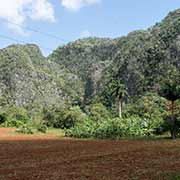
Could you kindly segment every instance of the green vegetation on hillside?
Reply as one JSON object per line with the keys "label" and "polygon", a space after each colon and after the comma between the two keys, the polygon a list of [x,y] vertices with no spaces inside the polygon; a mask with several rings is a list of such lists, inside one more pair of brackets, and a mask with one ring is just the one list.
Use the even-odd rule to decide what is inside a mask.
{"label": "green vegetation on hillside", "polygon": [[39,48],[34,45],[14,45],[7,48],[0,50],[0,82],[1,86],[0,99],[0,106],[12,106],[23,107],[29,110],[42,110],[43,107],[50,108],[57,107],[61,107],[68,103],[71,104],[75,100],[77,96],[80,98],[83,96],[83,91],[82,84],[78,77],[70,72],[64,67],[52,62],[48,61],[44,58],[40,52]]}
{"label": "green vegetation on hillside", "polygon": [[[67,136],[91,138],[118,138],[126,136],[145,136],[160,135],[170,130],[172,138],[178,137],[180,130],[180,80],[180,9],[171,13],[161,22],[146,30],[142,30],[131,32],[127,36],[115,39],[95,38],[87,38],[73,42],[58,48],[47,58],[43,57],[38,47],[32,44],[24,45],[13,45],[0,50],[0,124],[7,126],[21,126],[23,131],[33,124],[31,122],[35,118],[34,123],[38,130],[46,132],[46,127],[64,129]],[[21,120],[11,114],[11,110],[24,116]],[[27,113],[19,112],[22,108]],[[30,128],[27,132],[31,133]]]}

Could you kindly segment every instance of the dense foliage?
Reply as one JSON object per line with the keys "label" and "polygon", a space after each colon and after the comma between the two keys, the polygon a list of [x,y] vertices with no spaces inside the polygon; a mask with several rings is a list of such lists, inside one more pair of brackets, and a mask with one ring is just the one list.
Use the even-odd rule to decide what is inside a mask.
{"label": "dense foliage", "polygon": [[176,101],[180,99],[180,72],[175,71],[171,71],[168,75],[167,73],[167,78],[163,81],[161,89],[159,94],[165,98],[169,101],[170,101],[169,110],[171,114],[169,117],[170,121],[171,129],[171,135],[173,139],[176,138],[177,134],[179,130],[179,127],[178,127],[180,123],[178,119],[179,115],[177,112],[177,108],[178,108],[176,105]]}
{"label": "dense foliage", "polygon": [[180,9],[171,13],[161,22],[146,30],[135,31],[124,37],[114,39],[94,38],[87,38],[73,42],[58,48],[47,58],[43,57],[38,47],[30,44],[26,45],[13,45],[0,50],[0,125],[8,127],[11,126],[19,128],[19,132],[26,133],[33,133],[34,126],[39,132],[46,132],[48,127],[65,129],[67,136],[90,138],[118,138],[126,136],[150,136],[156,134],[161,134],[174,128],[176,136],[180,131],[180,113],[179,109],[180,89]]}
{"label": "dense foliage", "polygon": [[44,111],[43,119],[45,123],[48,127],[52,127],[56,128],[67,129],[73,127],[78,123],[83,121],[83,118],[84,120],[86,116],[81,110],[78,106],[74,106],[76,107],[64,108],[66,109],[57,110],[53,112]]}
{"label": "dense foliage", "polygon": [[0,119],[1,117],[0,125],[6,127],[19,127],[24,124],[29,123],[31,122],[31,118],[30,115],[26,109],[22,108],[12,107],[7,107],[9,108],[4,108],[0,110]]}
{"label": "dense foliage", "polygon": [[[119,80],[127,87],[128,93],[131,97],[142,95],[148,91],[157,91],[162,81],[166,76],[167,72],[171,66],[178,70],[180,69],[179,57],[180,57],[180,11],[179,9],[170,13],[162,22],[155,25],[147,30],[141,30],[130,33],[125,37],[114,39],[106,39],[90,38],[79,40],[57,49],[47,58],[52,61],[57,63],[63,65],[82,79],[85,84],[85,96],[86,100],[92,97],[93,95],[102,93],[112,79]],[[108,96],[109,94],[104,95],[106,99],[111,100]]]}
{"label": "dense foliage", "polygon": [[109,119],[105,119],[103,122],[99,123],[92,121],[94,120],[87,119],[82,123],[84,124],[79,124],[69,130],[66,130],[66,135],[68,136],[80,138],[90,138],[109,139],[118,139],[124,137],[136,137],[151,136],[155,134],[157,130],[158,129],[162,126],[163,122],[164,121],[159,121],[159,119],[155,120],[157,121],[156,123],[154,119],[153,123],[147,119],[143,119],[137,116],[132,116],[128,118],[119,119],[121,118]]}
{"label": "dense foliage", "polygon": [[71,104],[77,96],[80,98],[83,96],[83,92],[82,83],[77,76],[71,73],[67,69],[62,66],[52,62],[46,60],[42,55],[39,49],[36,45],[14,45],[0,50],[0,82],[1,86],[0,93],[0,107],[8,106],[12,106],[23,107],[29,110],[38,111],[42,111],[43,108],[61,107],[68,103]]}

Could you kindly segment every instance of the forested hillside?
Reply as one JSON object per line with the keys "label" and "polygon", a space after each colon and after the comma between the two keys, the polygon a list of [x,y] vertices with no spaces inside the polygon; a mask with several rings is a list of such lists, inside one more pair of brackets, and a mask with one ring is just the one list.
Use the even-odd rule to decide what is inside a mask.
{"label": "forested hillside", "polygon": [[83,91],[82,84],[78,77],[74,74],[70,73],[67,69],[62,66],[46,60],[41,53],[39,49],[36,45],[24,45],[26,46],[18,45],[13,45],[1,50],[0,51],[0,82],[1,86],[0,91],[1,98],[0,103],[1,106],[11,106],[24,107],[30,110],[41,110],[45,107],[48,108],[56,107],[60,107],[67,103],[71,103],[72,100],[78,96],[81,97],[83,96]]}
{"label": "forested hillside", "polygon": [[118,40],[108,39],[92,38],[88,38],[86,39],[78,40],[62,47],[60,47],[53,52],[48,58],[49,60],[65,66],[67,68],[73,73],[74,73],[80,77],[85,84],[85,97],[90,97],[93,95],[98,93],[100,89],[100,80],[103,79],[102,74],[103,70],[108,67],[111,62],[115,57],[117,52],[119,51],[118,46]]}
{"label": "forested hillside", "polygon": [[[36,123],[38,118],[44,132],[46,126],[51,127],[66,129],[66,135],[70,136],[81,137],[116,138],[124,136],[149,136],[153,134],[161,134],[170,129],[173,139],[180,131],[180,113],[179,109],[180,87],[180,9],[168,14],[168,16],[159,23],[146,30],[139,30],[130,33],[126,36],[114,39],[102,38],[89,38],[81,39],[58,48],[51,53],[47,58],[43,56],[39,48],[35,45],[30,44],[24,45],[13,45],[0,50],[0,124],[7,126],[19,126],[19,122],[18,118],[27,120],[25,124],[34,118]],[[37,114],[33,115],[35,112],[39,113],[37,119]],[[28,128],[21,128],[26,131]]]}
{"label": "forested hillside", "polygon": [[0,50],[1,104],[13,104],[19,106],[32,106],[40,104],[53,105],[61,104],[65,99],[71,102],[75,98],[80,97],[91,98],[95,95],[100,95],[104,90],[108,83],[113,79],[119,79],[127,86],[129,95],[132,96],[142,95],[147,91],[157,90],[159,86],[159,82],[166,77],[167,70],[173,68],[180,69],[180,9],[172,12],[161,22],[152,27],[147,30],[141,30],[129,33],[126,37],[114,39],[89,38],[75,41],[57,49],[47,58],[43,57],[38,47],[34,45],[14,45]]}
{"label": "forested hillside", "polygon": [[173,68],[180,69],[180,9],[172,12],[163,20],[147,30],[142,30],[131,32],[125,37],[114,39],[108,39],[90,38],[76,41],[55,50],[49,57],[50,60],[66,67],[73,73],[79,76],[85,83],[85,96],[91,97],[92,95],[101,93],[104,89],[104,88],[111,79],[120,79],[128,87],[128,91],[130,96],[140,95],[149,90],[155,90],[159,87],[159,83],[166,75],[168,69]]}

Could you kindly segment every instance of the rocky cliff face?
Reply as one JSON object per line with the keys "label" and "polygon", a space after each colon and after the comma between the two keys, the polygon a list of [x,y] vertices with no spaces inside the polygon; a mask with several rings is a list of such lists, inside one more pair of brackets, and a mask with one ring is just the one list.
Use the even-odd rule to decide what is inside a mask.
{"label": "rocky cliff face", "polygon": [[25,107],[29,109],[34,109],[46,107],[60,107],[67,103],[71,103],[76,96],[83,97],[83,91],[82,84],[78,77],[70,72],[62,66],[49,61],[43,57],[38,47],[34,45],[24,45],[26,46],[18,45],[14,45],[7,48],[0,50],[0,98],[1,96],[0,104],[1,106],[8,105],[6,106],[12,105],[21,106]]}
{"label": "rocky cliff face", "polygon": [[98,92],[100,88],[100,84],[99,80],[103,77],[101,77],[102,72],[110,63],[115,56],[118,50],[117,40],[108,39],[92,38],[88,38],[86,39],[78,40],[65,46],[61,47],[60,47],[53,52],[48,58],[48,59],[61,65],[63,65],[73,73],[77,75],[81,78],[85,85],[85,97],[89,98]]}
{"label": "rocky cliff face", "polygon": [[127,36],[116,39],[108,39],[90,38],[76,41],[65,46],[57,49],[49,56],[50,60],[64,66],[77,75],[85,82],[85,96],[89,97],[102,91],[111,79],[120,79],[128,88],[129,96],[136,96],[150,90],[155,90],[159,86],[159,82],[166,76],[167,71],[171,68],[179,69],[180,63],[180,9],[176,10],[176,11],[169,13],[167,17],[159,23],[147,30],[141,30],[130,33]]}
{"label": "rocky cliff face", "polygon": [[43,57],[39,49],[36,45],[14,45],[0,50],[0,106],[10,105],[23,106],[29,109],[41,109],[44,107],[60,107],[67,103],[72,103],[76,100],[81,98],[90,99],[95,95],[101,94],[111,79],[120,79],[128,88],[129,96],[135,96],[140,95],[148,91],[153,91],[157,89],[162,79],[166,77],[167,72],[172,69],[180,70],[180,9],[172,12],[161,22],[152,27],[147,30],[131,32],[128,36],[115,39],[87,38],[70,43],[62,47],[57,48],[48,58]]}

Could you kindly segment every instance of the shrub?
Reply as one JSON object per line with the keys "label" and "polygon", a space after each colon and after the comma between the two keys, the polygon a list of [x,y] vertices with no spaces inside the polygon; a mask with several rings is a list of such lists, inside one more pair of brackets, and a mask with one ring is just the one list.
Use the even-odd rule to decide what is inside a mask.
{"label": "shrub", "polygon": [[7,119],[9,120],[5,121],[4,126],[7,127],[16,127],[17,128],[23,125],[24,123],[20,121],[18,121],[15,119]]}
{"label": "shrub", "polygon": [[37,128],[38,131],[44,133],[46,133],[47,129],[47,126],[44,124],[42,123],[38,125]]}
{"label": "shrub", "polygon": [[109,119],[111,116],[110,112],[108,111],[104,105],[100,103],[98,103],[90,105],[90,110],[89,108],[90,114],[90,118],[98,122],[99,121],[104,121],[105,119]]}
{"label": "shrub", "polygon": [[14,107],[10,107],[6,108],[3,108],[1,111],[6,113],[7,114],[9,118],[13,118],[21,121],[28,121],[30,118],[29,114],[26,109],[22,108]]}
{"label": "shrub", "polygon": [[90,138],[109,139],[118,139],[122,137],[141,137],[153,135],[155,131],[157,126],[156,125],[160,126],[162,122],[160,121],[158,125],[157,121],[155,124],[153,121],[153,123],[146,119],[143,119],[137,116],[133,116],[131,117],[122,119],[118,118],[112,119],[106,119],[103,121],[98,123],[92,120],[88,119],[81,124],[79,124],[67,131],[66,132],[66,136],[68,136],[80,138]]}
{"label": "shrub", "polygon": [[96,128],[97,128],[97,123],[96,123],[90,119],[85,119],[83,123],[79,124],[74,127],[73,127],[70,129],[66,129],[65,132],[65,136],[71,137],[82,138],[90,138],[94,136]]}
{"label": "shrub", "polygon": [[173,115],[175,116],[173,117],[175,121],[174,122],[174,128],[173,125],[172,117],[172,116],[170,115],[166,116],[166,117],[164,121],[158,129],[157,127],[156,134],[160,134],[160,135],[167,132],[172,130],[173,127],[175,131],[177,136],[179,136],[180,134],[180,120],[179,115],[177,118],[177,115]]}
{"label": "shrub", "polygon": [[78,106],[74,106],[76,107],[72,107],[67,111],[65,112],[63,117],[64,118],[60,119],[59,124],[60,122],[60,127],[64,129],[67,128],[67,129],[73,127],[77,124],[82,122],[85,118],[86,116],[81,110]]}
{"label": "shrub", "polygon": [[77,124],[83,121],[86,117],[86,116],[81,110],[79,107],[80,106],[76,106],[69,108],[69,109],[53,112],[46,114],[46,118],[44,118],[45,122],[45,123],[47,126],[51,126],[55,128],[68,129],[75,126]]}
{"label": "shrub", "polygon": [[9,108],[5,108],[1,109],[0,114],[0,125],[2,121],[2,126],[7,127],[18,127],[31,121],[31,119],[28,113],[24,108],[8,107]]}
{"label": "shrub", "polygon": [[54,117],[58,114],[55,112],[44,109],[43,112],[43,118],[42,118],[45,123],[47,127],[54,127],[54,126],[56,122],[56,117]]}
{"label": "shrub", "polygon": [[116,139],[121,137],[124,136],[124,131],[123,127],[120,126],[120,124],[119,119],[108,119],[104,121],[98,126],[98,127],[95,132],[94,136],[95,138],[106,139]]}
{"label": "shrub", "polygon": [[0,124],[3,124],[6,120],[7,122],[8,116],[7,118],[7,114],[3,113],[1,114],[0,115]]}
{"label": "shrub", "polygon": [[32,127],[26,124],[23,125],[16,130],[16,132],[24,134],[34,134],[33,129]]}
{"label": "shrub", "polygon": [[163,98],[157,95],[158,94],[151,93],[147,93],[147,94],[143,96],[133,103],[126,105],[125,110],[125,111],[124,115],[127,117],[134,115],[137,115],[144,118],[149,119],[153,119],[157,117],[159,118],[163,118],[167,113],[166,108],[166,103],[167,101]]}
{"label": "shrub", "polygon": [[124,119],[117,118],[113,119],[109,119],[101,123],[99,127],[97,128],[96,132],[95,137],[103,139],[106,138],[117,139],[121,137],[130,137],[145,136],[149,133],[146,122],[141,120],[139,117],[132,117]]}

